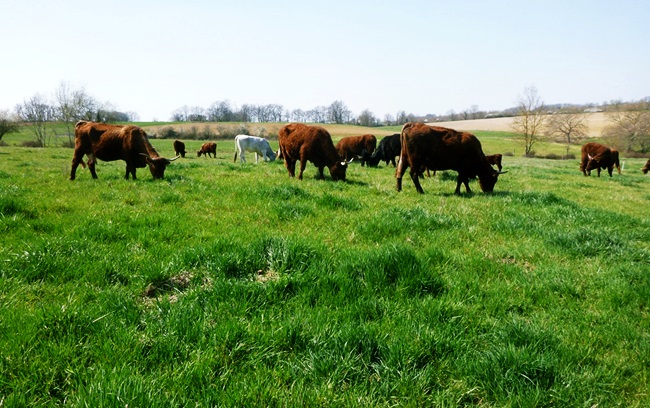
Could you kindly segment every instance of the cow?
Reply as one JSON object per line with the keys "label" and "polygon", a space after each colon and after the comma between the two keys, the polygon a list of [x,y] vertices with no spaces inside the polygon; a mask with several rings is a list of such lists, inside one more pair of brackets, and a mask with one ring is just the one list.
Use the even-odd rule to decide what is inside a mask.
{"label": "cow", "polygon": [[616,166],[619,175],[621,172],[619,158],[619,154],[617,150],[598,143],[591,142],[582,146],[581,153],[581,160],[580,171],[582,171],[585,176],[591,176],[591,170],[597,170],[598,177],[600,177],[601,169],[607,169],[610,177],[612,177],[613,166]]}
{"label": "cow", "polygon": [[395,157],[400,155],[401,148],[400,137],[399,133],[382,138],[376,149],[372,154],[365,151],[363,152],[361,164],[362,166],[367,163],[369,167],[376,167],[381,160],[385,161],[387,166],[390,161],[396,167]]}
{"label": "cow", "polygon": [[144,130],[138,126],[130,125],[115,125],[86,121],[78,121],[75,126],[75,145],[70,176],[70,180],[75,180],[78,164],[84,165],[83,159],[84,155],[89,159],[87,163],[93,179],[98,179],[95,168],[97,159],[104,161],[124,160],[126,164],[126,180],[131,175],[134,181],[136,177],[136,169],[148,166],[154,179],[163,179],[166,167],[180,156],[168,159],[159,156],[156,150],[150,143]]}
{"label": "cow", "polygon": [[353,159],[362,157],[364,150],[370,154],[373,153],[376,147],[377,141],[375,136],[370,134],[366,134],[359,136],[352,136],[344,137],[337,143],[335,147],[339,155],[343,160]]}
{"label": "cow", "polygon": [[647,174],[650,169],[650,158],[646,163],[644,167],[640,170],[644,173],[642,174]]}
{"label": "cow", "polygon": [[401,149],[399,161],[396,171],[397,187],[398,192],[402,190],[402,177],[407,168],[410,167],[410,175],[418,192],[422,194],[423,192],[419,179],[426,169],[437,170],[454,170],[458,172],[455,194],[460,195],[460,186],[464,183],[467,193],[471,193],[468,183],[470,178],[478,177],[480,186],[483,192],[488,193],[492,192],[500,174],[506,172],[495,171],[487,161],[480,142],[476,136],[470,133],[462,132],[447,128],[430,126],[423,123],[415,123],[409,122],[403,126],[401,134]]}
{"label": "cow", "polygon": [[182,141],[178,140],[174,140],[173,145],[174,150],[176,155],[179,155],[184,158],[186,153],[185,146],[185,145]]}
{"label": "cow", "polygon": [[330,135],[325,129],[319,126],[311,126],[299,123],[291,123],[282,127],[279,131],[279,142],[280,150],[285,162],[285,166],[289,173],[290,177],[295,177],[295,169],[296,161],[300,160],[300,170],[298,178],[302,180],[303,173],[306,166],[307,161],[311,161],[318,169],[320,178],[324,178],[323,171],[324,167],[328,167],[331,176],[334,181],[341,180],[346,181],[346,172],[349,162],[343,161],[337,152]]}
{"label": "cow", "polygon": [[491,166],[497,166],[498,171],[502,171],[502,155],[500,154],[496,154],[492,155],[486,155],[486,157]]}
{"label": "cow", "polygon": [[199,157],[203,154],[206,157],[213,157],[209,155],[211,155],[211,153],[215,159],[216,157],[216,152],[217,144],[214,142],[207,142],[203,144],[202,144],[201,148],[197,151],[197,157]]}
{"label": "cow", "polygon": [[254,152],[255,154],[256,163],[258,163],[259,156],[262,156],[264,161],[274,161],[276,158],[276,153],[274,153],[268,141],[264,138],[253,136],[240,134],[235,137],[235,153],[233,162],[236,162],[238,153],[239,154],[241,163],[246,163],[245,155],[245,151]]}

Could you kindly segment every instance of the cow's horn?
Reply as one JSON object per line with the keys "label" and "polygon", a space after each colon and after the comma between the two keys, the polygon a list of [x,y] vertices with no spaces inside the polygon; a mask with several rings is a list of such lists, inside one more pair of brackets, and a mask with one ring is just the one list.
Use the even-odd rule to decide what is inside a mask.
{"label": "cow's horn", "polygon": [[140,155],[142,155],[148,158],[151,158],[150,155],[149,155],[145,153],[140,153]]}
{"label": "cow's horn", "polygon": [[177,156],[171,159],[168,159],[170,162],[176,160],[181,156],[179,155],[177,155]]}
{"label": "cow's horn", "polygon": [[509,171],[498,171],[495,173],[500,174],[505,174]]}
{"label": "cow's horn", "polygon": [[593,157],[589,154],[587,155],[589,160],[593,160]]}

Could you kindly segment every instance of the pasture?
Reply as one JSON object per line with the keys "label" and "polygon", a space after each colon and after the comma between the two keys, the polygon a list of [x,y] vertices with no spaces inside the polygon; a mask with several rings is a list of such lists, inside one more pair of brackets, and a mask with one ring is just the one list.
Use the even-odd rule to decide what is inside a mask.
{"label": "pasture", "polygon": [[[188,156],[169,165],[164,180],[153,181],[148,169],[138,169],[138,180],[124,180],[124,162],[97,163],[98,181],[80,167],[75,181],[68,181],[72,148],[16,148],[8,136],[0,151],[0,406],[469,406],[649,406],[648,377],[650,366],[650,178],[639,171],[645,160],[623,158],[623,175],[585,177],[578,171],[578,159],[563,161],[504,156],[504,171],[490,196],[472,182],[473,195],[454,196],[455,172],[443,172],[422,182],[426,195],[417,194],[409,177],[404,178],[404,192],[396,193],[393,167],[366,168],[352,162],[345,183],[314,179],[318,170],[309,162],[304,180],[290,179],[282,162],[233,164],[234,142],[217,141],[217,159],[195,156],[202,141],[186,141]],[[504,132],[476,132],[487,154],[519,150]],[[172,157],[171,140],[151,140],[162,155]],[[564,145],[545,145],[544,151],[564,153]],[[579,145],[571,148],[579,158]]]}

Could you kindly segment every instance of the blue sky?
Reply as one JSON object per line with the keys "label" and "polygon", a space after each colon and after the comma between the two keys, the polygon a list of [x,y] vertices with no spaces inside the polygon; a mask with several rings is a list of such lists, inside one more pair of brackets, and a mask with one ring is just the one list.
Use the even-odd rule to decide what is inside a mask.
{"label": "blue sky", "polygon": [[568,0],[560,1],[413,1],[307,1],[118,0],[97,2],[88,0],[4,0],[0,3],[2,51],[4,55],[0,64],[0,109],[11,109],[36,93],[50,98],[63,80],[74,89],[83,88],[96,99],[112,103],[118,110],[138,112],[140,120],[168,120],[172,112],[183,105],[207,107],[216,101],[228,100],[233,104],[281,104],[287,109],[308,109],[342,100],[355,115],[367,108],[380,118],[401,110],[416,114],[460,112],[476,104],[481,111],[510,108],[527,87],[534,86],[545,103],[600,103],[617,99],[628,101],[650,96],[650,0],[597,1]]}

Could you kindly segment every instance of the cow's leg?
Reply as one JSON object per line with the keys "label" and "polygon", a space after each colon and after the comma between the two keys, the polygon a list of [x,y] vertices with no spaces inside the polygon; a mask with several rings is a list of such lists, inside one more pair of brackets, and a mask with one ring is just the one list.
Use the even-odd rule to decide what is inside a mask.
{"label": "cow's leg", "polygon": [[418,193],[423,194],[424,192],[422,188],[419,179],[421,175],[422,177],[424,173],[416,171],[412,166],[409,173],[413,181],[416,189]]}
{"label": "cow's leg", "polygon": [[601,169],[599,166],[597,169],[597,176],[600,177]]}
{"label": "cow's leg", "polygon": [[303,178],[303,173],[305,169],[307,161],[308,160],[302,159],[301,158],[300,163],[299,180],[302,180]]}
{"label": "cow's leg", "polygon": [[75,152],[73,156],[71,170],[70,176],[69,180],[75,180],[77,167],[82,163],[83,159],[83,154],[78,154],[80,153]]}
{"label": "cow's leg", "polygon": [[608,167],[608,172],[610,177],[612,177],[613,167],[613,165],[612,165]]}
{"label": "cow's leg", "polygon": [[460,188],[461,184],[464,184],[467,193],[470,194],[471,190],[469,186],[469,178],[464,176],[462,176],[459,174],[457,178],[457,184],[455,192],[456,195],[460,195]]}
{"label": "cow's leg", "polygon": [[324,166],[320,167],[318,167],[319,175],[319,179],[323,179],[325,178],[324,175]]}
{"label": "cow's leg", "polygon": [[136,169],[135,165],[132,164],[127,162],[126,169],[125,179],[127,180],[129,179],[129,175],[132,175],[133,180],[136,180]]}
{"label": "cow's leg", "polygon": [[95,168],[96,163],[96,159],[94,155],[93,154],[86,156],[88,157],[88,161],[87,164],[90,172],[93,179],[98,179]]}
{"label": "cow's leg", "polygon": [[402,189],[402,180],[404,173],[408,167],[408,165],[404,159],[400,156],[397,167],[396,172],[396,177],[397,183],[396,187],[398,192],[403,190]]}
{"label": "cow's leg", "polygon": [[296,164],[295,160],[291,159],[292,158],[285,157],[285,166],[289,173],[290,177],[295,177],[295,164]]}
{"label": "cow's leg", "polygon": [[258,164],[258,162],[259,156],[257,152],[255,152],[255,163]]}

